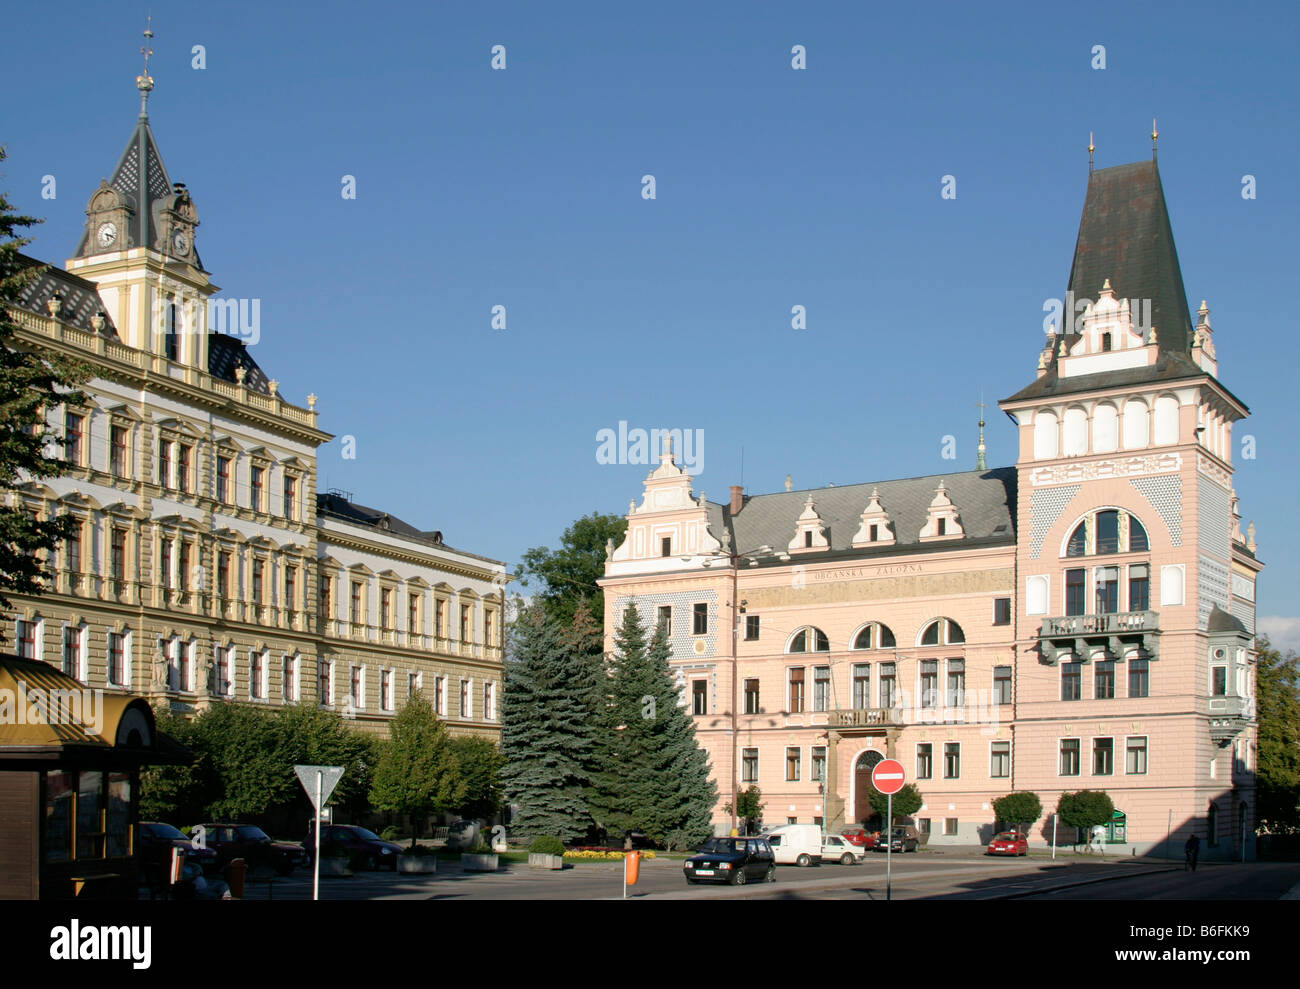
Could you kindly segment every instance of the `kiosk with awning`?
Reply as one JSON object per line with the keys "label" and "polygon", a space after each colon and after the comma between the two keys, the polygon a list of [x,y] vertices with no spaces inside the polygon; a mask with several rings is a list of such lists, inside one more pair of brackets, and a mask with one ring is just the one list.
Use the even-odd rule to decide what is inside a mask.
{"label": "kiosk with awning", "polygon": [[187,750],[155,730],[154,712],[143,697],[92,689],[45,663],[0,654],[0,899],[136,898],[139,884],[139,864],[136,848],[140,768],[146,764],[188,764],[193,758]]}

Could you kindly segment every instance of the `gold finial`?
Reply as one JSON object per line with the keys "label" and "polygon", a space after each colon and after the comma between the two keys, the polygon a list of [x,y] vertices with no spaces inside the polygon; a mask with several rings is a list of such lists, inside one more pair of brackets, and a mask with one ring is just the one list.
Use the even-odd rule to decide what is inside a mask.
{"label": "gold finial", "polygon": [[1094,160],[1093,156],[1095,149],[1093,137],[1093,132],[1090,131],[1088,148],[1089,156],[1089,168],[1090,174],[1093,170]]}
{"label": "gold finial", "polygon": [[1156,152],[1156,145],[1158,136],[1158,132],[1156,124],[1156,118],[1153,116],[1151,137],[1153,145],[1153,159],[1155,158]]}

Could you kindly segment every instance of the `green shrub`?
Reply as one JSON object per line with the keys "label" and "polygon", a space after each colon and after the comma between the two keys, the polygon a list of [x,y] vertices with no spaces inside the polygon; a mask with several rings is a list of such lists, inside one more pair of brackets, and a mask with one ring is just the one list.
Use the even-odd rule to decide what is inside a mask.
{"label": "green shrub", "polygon": [[436,856],[436,850],[428,846],[416,844],[409,846],[405,846],[399,854],[403,855],[421,857]]}
{"label": "green shrub", "polygon": [[559,838],[548,835],[535,837],[528,847],[530,853],[562,856],[566,850]]}
{"label": "green shrub", "polygon": [[691,835],[685,831],[678,829],[668,833],[664,840],[665,847],[669,851],[678,851],[692,849],[700,843],[694,840]]}

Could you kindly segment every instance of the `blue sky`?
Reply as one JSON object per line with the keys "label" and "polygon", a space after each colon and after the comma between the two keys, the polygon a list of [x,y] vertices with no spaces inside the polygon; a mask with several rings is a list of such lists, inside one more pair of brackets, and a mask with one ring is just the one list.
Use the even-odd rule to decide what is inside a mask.
{"label": "blue sky", "polygon": [[[1296,280],[1295,6],[1180,4],[1176,14],[1132,3],[1048,10],[1036,5],[695,4],[335,3],[185,5],[154,1],[151,122],[172,179],[189,185],[201,218],[197,247],[224,295],[261,298],[262,336],[253,354],[293,402],[318,393],[323,429],[356,439],[356,459],[343,460],[339,438],[320,450],[320,481],[444,535],[450,544],[513,562],[587,511],[624,511],[647,468],[597,463],[597,431],[619,425],[704,430],[701,488],[718,501],[741,474],[750,492],[857,482],[972,468],[979,392],[990,404],[1032,381],[1046,299],[1063,295],[1084,195],[1090,129],[1098,168],[1149,157],[1151,115],[1159,116],[1161,170],[1190,304],[1210,300],[1223,382],[1251,407],[1257,459],[1237,461],[1237,489],[1268,566],[1260,585],[1260,615],[1300,618],[1294,414],[1287,411],[1300,349],[1282,301]],[[142,21],[117,4],[68,3],[8,10],[9,78],[19,81],[0,113],[0,139],[11,153],[0,183],[23,210],[47,217],[28,251],[59,264],[75,249],[90,191],[111,171],[135,121]],[[1012,424],[989,409],[989,464],[1014,462]],[[807,330],[790,328],[793,305],[806,306]],[[957,462],[940,457],[946,434],[957,436]],[[793,45],[806,46],[807,70],[791,69]],[[489,67],[494,44],[506,46],[506,70]],[[41,199],[42,176],[56,176],[57,199]],[[357,199],[341,198],[342,176],[356,176]],[[942,176],[955,176],[957,199],[940,198]],[[1258,199],[1241,198],[1245,174],[1256,176]],[[644,174],[656,176],[656,199],[641,198]],[[490,326],[495,305],[506,306],[506,329]],[[193,69],[193,45],[204,45],[207,68]],[[1096,44],[1105,45],[1106,69],[1091,68]]]}

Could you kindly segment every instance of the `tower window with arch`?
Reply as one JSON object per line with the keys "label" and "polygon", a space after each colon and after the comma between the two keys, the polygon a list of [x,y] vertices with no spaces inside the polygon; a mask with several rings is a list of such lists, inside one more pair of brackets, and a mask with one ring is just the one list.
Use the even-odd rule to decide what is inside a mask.
{"label": "tower window with arch", "polygon": [[1102,509],[1089,514],[1077,524],[1066,543],[1066,557],[1109,554],[1123,552],[1149,552],[1149,539],[1143,524],[1134,516],[1116,509]]}
{"label": "tower window with arch", "polygon": [[830,648],[828,638],[822,630],[810,626],[799,630],[792,638],[787,650],[788,653],[822,652],[828,652]]}
{"label": "tower window with arch", "polygon": [[894,634],[890,628],[882,623],[872,622],[864,626],[856,635],[853,642],[852,648],[856,650],[896,648],[896,640]]}
{"label": "tower window with arch", "polygon": [[948,618],[939,618],[929,623],[922,631],[918,640],[919,645],[924,646],[954,644],[964,644],[965,640],[964,632],[958,623]]}

